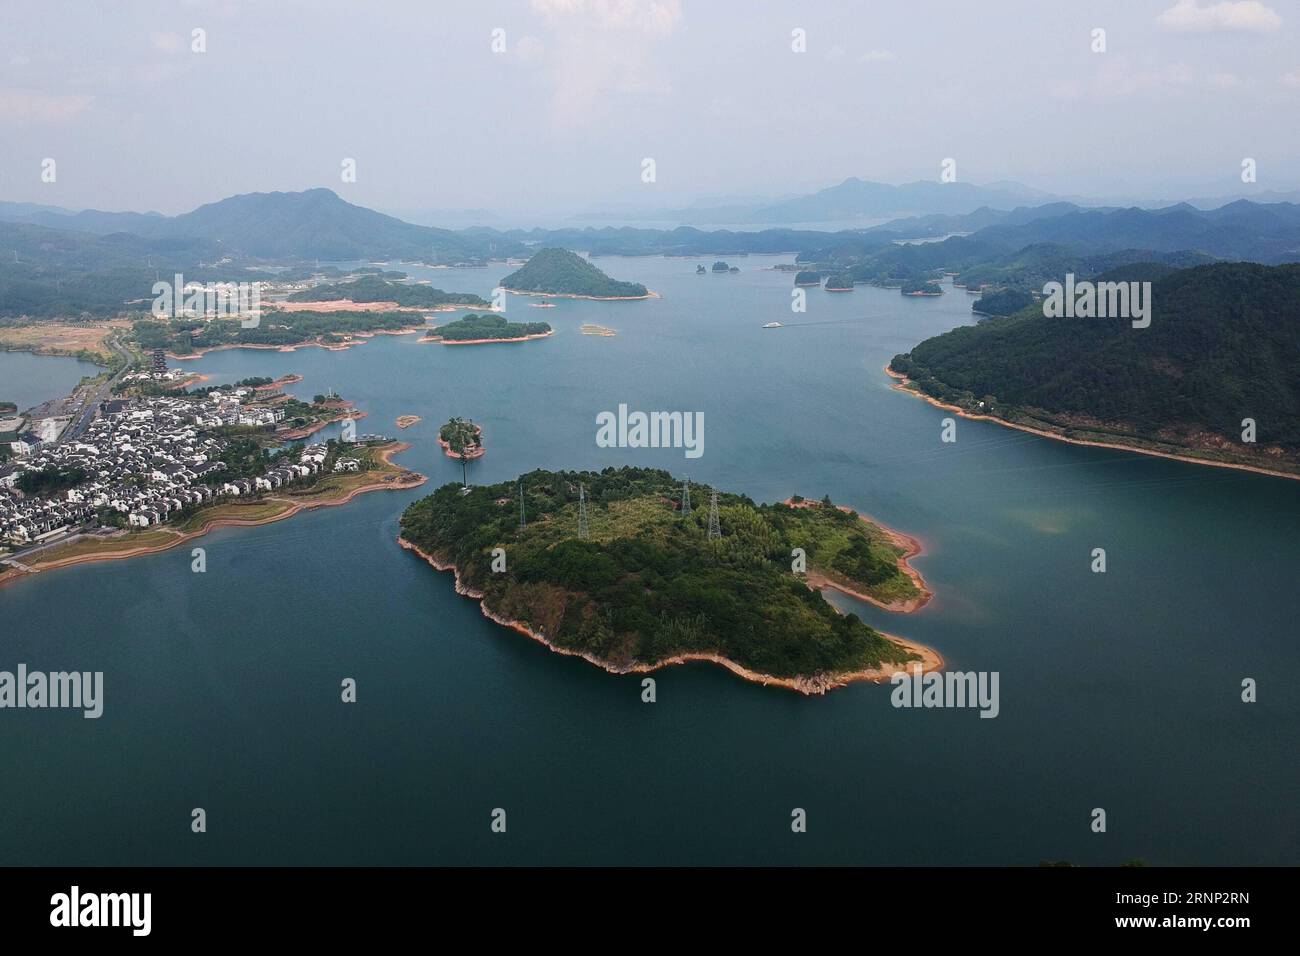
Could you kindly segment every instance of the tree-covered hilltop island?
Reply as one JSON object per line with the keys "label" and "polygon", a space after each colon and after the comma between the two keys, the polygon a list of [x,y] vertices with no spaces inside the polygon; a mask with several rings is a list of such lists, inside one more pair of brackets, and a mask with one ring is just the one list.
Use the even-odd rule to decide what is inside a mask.
{"label": "tree-covered hilltop island", "polygon": [[464,460],[472,460],[481,457],[486,452],[482,443],[482,427],[469,420],[455,416],[440,428],[438,441],[447,456]]}
{"label": "tree-covered hilltop island", "polygon": [[549,336],[554,331],[547,322],[511,323],[502,316],[494,314],[469,314],[458,320],[431,329],[419,340],[423,342],[440,342],[444,344],[474,344],[494,342],[517,342]]}
{"label": "tree-covered hilltop island", "polygon": [[849,273],[841,273],[839,274],[830,276],[827,280],[824,287],[826,292],[849,292],[853,291],[854,285],[854,279]]}
{"label": "tree-covered hilltop island", "polygon": [[914,278],[903,282],[900,288],[903,295],[914,296],[940,296],[944,294],[942,287],[938,281],[932,279]]}
{"label": "tree-covered hilltop island", "polygon": [[821,285],[822,275],[819,271],[801,270],[796,273],[794,283],[796,287],[806,287],[817,286]]}
{"label": "tree-covered hilltop island", "polygon": [[585,259],[566,249],[553,247],[540,249],[520,268],[500,281],[501,287],[514,292],[580,298],[609,299],[632,299],[647,298],[652,295],[643,284],[615,280]]}
{"label": "tree-covered hilltop island", "polygon": [[686,660],[715,660],[747,678],[816,694],[856,679],[883,679],[914,661],[931,668],[939,662],[933,651],[881,634],[853,615],[841,615],[812,588],[832,586],[895,611],[913,611],[931,596],[906,560],[918,550],[914,542],[826,501],[758,505],[741,495],[718,492],[718,538],[710,534],[710,488],[692,486],[685,504],[682,482],[665,471],[624,467],[596,472],[534,471],[515,480],[468,491],[452,483],[408,507],[401,520],[401,542],[441,570],[455,570],[458,591],[481,600],[485,615],[531,635],[557,651],[578,655],[614,673],[645,671]]}

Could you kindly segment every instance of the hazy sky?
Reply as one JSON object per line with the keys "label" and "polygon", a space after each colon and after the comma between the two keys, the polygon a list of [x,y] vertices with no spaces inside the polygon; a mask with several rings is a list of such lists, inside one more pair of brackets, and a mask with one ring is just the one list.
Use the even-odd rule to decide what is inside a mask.
{"label": "hazy sky", "polygon": [[[466,209],[577,211],[613,206],[672,206],[704,195],[790,195],[856,176],[892,182],[938,177],[943,158],[956,158],[958,179],[979,182],[1006,179],[1073,194],[1223,194],[1239,188],[1242,158],[1258,160],[1258,189],[1300,187],[1300,4],[1292,0],[857,0],[401,0],[191,0],[4,0],[0,16],[0,199],[68,206],[177,212],[238,192],[329,186],[351,201],[387,210]],[[356,183],[340,181],[342,159],[356,160]],[[41,182],[41,162],[56,159],[56,182]],[[206,30],[206,53],[191,51],[193,29]],[[656,162],[656,183],[640,181],[645,157]],[[1106,51],[1092,53],[1094,28],[1104,28]],[[806,53],[792,50],[795,29],[806,31]],[[496,29],[504,30],[505,53],[491,50]]]}

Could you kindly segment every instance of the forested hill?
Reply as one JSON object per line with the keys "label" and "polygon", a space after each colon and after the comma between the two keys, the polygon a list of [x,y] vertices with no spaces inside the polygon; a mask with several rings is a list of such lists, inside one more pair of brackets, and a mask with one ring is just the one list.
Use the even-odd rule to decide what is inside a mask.
{"label": "forested hill", "polygon": [[[1223,263],[1177,271],[1154,282],[1151,327],[1135,330],[1126,319],[1044,318],[1041,306],[939,335],[894,358],[890,368],[911,378],[915,387],[940,400],[1011,421],[1045,427],[1083,440],[1124,440],[1132,444],[1199,455],[1300,471],[1300,267]],[[1250,417],[1257,423],[1256,444],[1242,442],[1242,421]]]}
{"label": "forested hill", "polygon": [[375,276],[366,276],[354,281],[321,285],[289,295],[288,300],[292,302],[313,302],[347,300],[356,303],[392,302],[404,307],[428,308],[451,304],[458,304],[485,307],[489,304],[478,295],[469,293],[452,293],[425,285],[390,282]]}
{"label": "forested hill", "polygon": [[577,254],[565,249],[552,247],[539,250],[518,270],[501,280],[501,287],[518,291],[607,298],[645,297],[649,294],[643,284],[615,280]]}

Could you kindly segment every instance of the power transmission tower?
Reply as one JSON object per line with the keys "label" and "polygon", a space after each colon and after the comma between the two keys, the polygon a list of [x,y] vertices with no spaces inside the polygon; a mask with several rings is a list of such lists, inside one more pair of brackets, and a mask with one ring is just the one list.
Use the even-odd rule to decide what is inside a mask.
{"label": "power transmission tower", "polygon": [[682,496],[681,513],[683,517],[688,517],[691,512],[691,505],[689,487],[689,479],[686,479],[683,484]]}
{"label": "power transmission tower", "polygon": [[580,484],[579,506],[578,519],[578,537],[584,540],[588,535],[588,524],[585,494],[585,490],[582,484]]}
{"label": "power transmission tower", "polygon": [[521,482],[519,485],[519,529],[522,530],[526,527],[526,522],[524,498],[524,490]]}
{"label": "power transmission tower", "polygon": [[716,490],[711,493],[709,517],[708,538],[716,540],[721,538],[720,526],[718,512],[718,498]]}

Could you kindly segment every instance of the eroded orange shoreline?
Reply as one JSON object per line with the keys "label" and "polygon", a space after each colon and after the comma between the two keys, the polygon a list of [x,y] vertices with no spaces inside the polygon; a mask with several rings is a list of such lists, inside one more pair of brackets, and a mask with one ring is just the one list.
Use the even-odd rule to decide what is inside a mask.
{"label": "eroded orange shoreline", "polygon": [[402,548],[412,552],[439,571],[450,572],[454,575],[456,592],[479,602],[481,613],[489,619],[536,641],[555,653],[578,657],[612,674],[621,675],[653,672],[663,668],[695,662],[708,662],[720,665],[746,680],[768,686],[782,687],[808,696],[824,694],[828,691],[862,681],[881,683],[890,680],[893,674],[919,665],[924,673],[943,668],[943,658],[935,649],[883,632],[878,633],[921,658],[905,665],[883,664],[877,668],[804,677],[787,678],[756,672],[718,654],[698,652],[673,656],[653,664],[637,663],[626,665],[616,665],[602,660],[587,652],[561,647],[520,621],[503,617],[485,606],[483,593],[464,584],[454,564],[440,560],[399,535],[397,541]]}
{"label": "eroded orange shoreline", "polygon": [[891,387],[895,390],[914,396],[934,406],[954,413],[961,417],[972,420],[986,421],[1024,432],[1075,445],[1127,451],[1149,456],[1282,478],[1300,481],[1300,474],[1279,471],[1252,465],[1219,461],[1174,453],[1152,450],[1119,442],[1108,442],[1071,438],[1049,430],[1012,422],[994,416],[971,413],[961,407],[946,403],[910,386],[913,382],[905,374],[894,371],[887,364],[883,371],[889,376],[897,380]]}
{"label": "eroded orange shoreline", "polygon": [[[324,500],[300,501],[282,497],[268,497],[260,500],[280,502],[290,505],[285,510],[262,518],[250,519],[228,516],[208,518],[197,528],[187,532],[173,531],[174,539],[156,545],[127,547],[119,551],[108,551],[79,555],[36,565],[33,572],[40,573],[81,564],[117,560],[169,550],[221,527],[249,527],[269,524],[284,520],[302,512],[347,504],[359,495],[376,490],[405,490],[419,486],[427,482],[427,477],[415,472],[407,471],[399,474],[414,476],[415,480],[398,478],[392,481],[376,481],[351,489],[341,498]],[[391,457],[413,447],[408,443],[394,443],[379,451],[376,457],[386,466],[392,466]],[[0,573],[0,587],[34,575],[6,565]]]}
{"label": "eroded orange shoreline", "polygon": [[[899,566],[912,581],[919,592],[918,597],[905,601],[884,602],[868,594],[854,590],[820,572],[810,570],[805,576],[807,582],[815,591],[828,587],[891,612],[900,613],[913,613],[928,604],[934,596],[919,571],[910,564],[911,559],[923,553],[923,543],[916,537],[902,533],[845,505],[836,505],[841,512],[857,514],[859,520],[881,531],[897,546],[903,548],[905,553],[897,559]],[[793,508],[804,508],[820,506],[820,502],[805,499],[797,503],[791,497],[782,503]]]}
{"label": "eroded orange shoreline", "polygon": [[546,332],[508,338],[485,338],[464,340],[460,339],[446,339],[437,335],[427,335],[416,341],[424,344],[435,343],[445,345],[470,345],[512,342],[521,342],[549,337],[554,334],[554,329]]}

